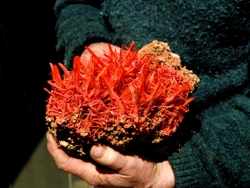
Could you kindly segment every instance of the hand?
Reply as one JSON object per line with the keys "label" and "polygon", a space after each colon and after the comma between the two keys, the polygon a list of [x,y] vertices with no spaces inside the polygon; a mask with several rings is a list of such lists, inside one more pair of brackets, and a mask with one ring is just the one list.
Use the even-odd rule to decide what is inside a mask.
{"label": "hand", "polygon": [[[103,56],[104,53],[109,53],[108,43],[100,42],[96,43],[92,43],[91,45],[87,46],[99,57]],[[91,55],[89,51],[85,49],[81,55],[81,59],[83,58],[90,59],[90,57]],[[114,52],[116,50],[119,54],[120,50],[120,47],[116,46],[111,44],[111,47]]]}
{"label": "hand", "polygon": [[111,148],[106,146],[96,145],[91,148],[90,154],[93,159],[97,164],[82,161],[82,160],[70,157],[62,150],[58,146],[52,135],[47,131],[47,146],[49,151],[56,163],[59,169],[72,174],[82,179],[91,185],[102,187],[126,187],[143,188],[152,187],[161,188],[174,187],[175,185],[174,173],[168,161],[158,163],[154,163],[137,156],[133,156],[123,155],[115,151]]}

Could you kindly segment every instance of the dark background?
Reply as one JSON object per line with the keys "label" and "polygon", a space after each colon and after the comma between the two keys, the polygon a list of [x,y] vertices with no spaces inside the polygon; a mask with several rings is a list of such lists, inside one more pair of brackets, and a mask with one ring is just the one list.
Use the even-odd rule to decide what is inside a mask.
{"label": "dark background", "polygon": [[47,80],[50,79],[49,72],[49,62],[56,63],[59,61],[60,57],[56,54],[55,49],[56,39],[54,30],[55,24],[55,19],[53,9],[54,1],[32,1],[32,2],[13,0],[15,1],[1,1],[0,4],[0,111],[0,125],[1,129],[0,133],[1,155],[1,171],[5,173],[1,178],[1,187],[6,187],[13,182],[33,151],[37,144],[44,135],[46,131],[45,123],[44,119],[45,115],[45,101],[48,96],[43,88],[47,86]]}

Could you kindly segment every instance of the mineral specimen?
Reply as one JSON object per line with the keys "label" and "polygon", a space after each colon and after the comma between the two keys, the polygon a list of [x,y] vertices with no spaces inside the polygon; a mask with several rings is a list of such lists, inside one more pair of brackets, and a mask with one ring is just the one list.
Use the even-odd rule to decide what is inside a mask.
{"label": "mineral specimen", "polygon": [[[58,64],[63,71],[63,75],[61,75],[57,65],[50,64],[52,72],[52,80],[48,80],[51,90],[45,89],[50,95],[47,101],[46,110],[46,124],[49,131],[53,134],[61,148],[65,150],[71,156],[82,158],[87,155],[91,146],[96,143],[103,143],[108,145],[121,151],[132,151],[133,146],[139,145],[160,143],[169,138],[175,132],[182,121],[185,113],[189,111],[189,104],[194,98],[189,96],[197,86],[199,82],[199,78],[191,71],[182,66],[179,55],[172,53],[167,43],[161,42],[156,40],[151,43],[138,50],[134,48],[134,40],[129,47],[123,46],[119,53],[115,51],[109,45],[109,52],[106,52],[103,57],[99,57],[86,47],[92,55],[90,60],[82,59],[77,56],[74,58],[73,69],[70,71],[65,68],[63,64]],[[164,148],[166,151],[169,146]]]}

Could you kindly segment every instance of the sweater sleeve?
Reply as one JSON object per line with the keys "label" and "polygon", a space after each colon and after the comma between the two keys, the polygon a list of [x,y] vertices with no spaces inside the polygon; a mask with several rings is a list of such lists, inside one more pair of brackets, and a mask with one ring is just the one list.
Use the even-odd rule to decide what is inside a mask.
{"label": "sweater sleeve", "polygon": [[178,153],[174,153],[169,159],[175,173],[176,187],[250,187],[250,131],[249,127],[250,123],[250,105],[249,90],[243,95],[237,95],[229,100],[227,101],[223,101],[214,106],[203,111],[198,119],[201,121],[201,127],[185,145],[181,149]]}
{"label": "sweater sleeve", "polygon": [[55,30],[57,38],[56,50],[64,53],[64,64],[69,68],[74,55],[79,55],[84,51],[84,46],[98,41],[108,42],[112,39],[112,34],[106,26],[105,24],[105,20],[99,8],[101,3],[100,0],[91,1],[77,0],[56,0],[54,8],[55,15],[57,19]]}

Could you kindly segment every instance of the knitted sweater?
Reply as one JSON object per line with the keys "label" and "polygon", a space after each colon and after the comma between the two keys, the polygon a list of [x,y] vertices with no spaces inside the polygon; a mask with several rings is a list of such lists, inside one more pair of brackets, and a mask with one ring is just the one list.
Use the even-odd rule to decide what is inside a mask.
{"label": "knitted sweater", "polygon": [[129,45],[132,40],[136,41],[136,46],[140,47],[154,40],[167,42],[173,52],[181,55],[182,63],[197,74],[201,80],[197,90],[192,95],[196,98],[192,103],[190,113],[196,118],[187,118],[190,137],[180,150],[168,157],[175,173],[176,187],[250,187],[250,89],[249,85],[250,39],[250,2],[246,0],[233,0],[229,2],[225,0],[217,0],[209,1],[205,0],[173,1],[159,0],[155,1],[145,0],[106,0],[102,1],[78,0],[57,0],[54,7],[57,18],[56,31],[58,42],[56,47],[58,51],[65,51],[64,64],[69,68],[73,57],[81,54],[85,46],[95,42],[108,42],[119,46],[122,44]]}

